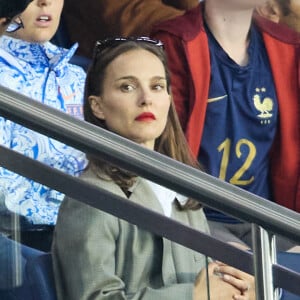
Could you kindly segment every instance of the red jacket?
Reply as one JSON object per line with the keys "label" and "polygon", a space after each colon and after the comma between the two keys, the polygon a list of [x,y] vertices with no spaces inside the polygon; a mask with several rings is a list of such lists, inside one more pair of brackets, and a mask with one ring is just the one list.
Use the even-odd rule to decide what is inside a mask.
{"label": "red jacket", "polygon": [[[298,34],[284,27],[257,16],[254,16],[255,22],[262,34],[270,61],[279,105],[279,121],[277,133],[271,153],[271,171],[273,194],[276,202],[291,209],[300,212],[300,92],[300,39]],[[157,25],[154,29],[152,36],[163,41],[167,52],[172,78],[172,90],[178,114],[192,152],[197,156],[199,151],[205,118],[210,80],[210,57],[207,36],[204,29],[202,12],[203,4],[189,11],[184,15]]]}

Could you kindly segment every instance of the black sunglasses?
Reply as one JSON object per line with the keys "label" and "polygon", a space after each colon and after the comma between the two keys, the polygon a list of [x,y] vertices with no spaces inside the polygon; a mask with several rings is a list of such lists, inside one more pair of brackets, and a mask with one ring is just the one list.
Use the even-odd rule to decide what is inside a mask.
{"label": "black sunglasses", "polygon": [[163,43],[161,41],[149,38],[150,37],[126,37],[128,38],[122,37],[116,37],[114,38],[108,38],[103,40],[99,40],[96,42],[95,49],[95,55],[99,54],[100,53],[107,48],[115,47],[116,46],[125,42],[131,41],[135,42],[139,42],[148,43],[154,45],[163,49],[164,47]]}
{"label": "black sunglasses", "polygon": [[7,33],[12,33],[22,28],[24,28],[24,25],[20,17],[16,17],[12,19],[6,18],[6,22],[8,25],[7,29],[6,30]]}

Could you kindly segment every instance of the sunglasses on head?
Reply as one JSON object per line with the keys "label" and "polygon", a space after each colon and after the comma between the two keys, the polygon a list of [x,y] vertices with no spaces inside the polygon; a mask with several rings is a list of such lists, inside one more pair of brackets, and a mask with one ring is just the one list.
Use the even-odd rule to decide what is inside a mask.
{"label": "sunglasses on head", "polygon": [[158,40],[152,39],[148,37],[126,37],[128,38],[122,37],[116,37],[114,38],[108,38],[103,40],[99,40],[96,42],[95,49],[95,54],[99,54],[100,53],[107,48],[109,48],[117,46],[125,42],[131,41],[135,42],[139,42],[148,43],[156,46],[161,48],[165,48],[162,42]]}

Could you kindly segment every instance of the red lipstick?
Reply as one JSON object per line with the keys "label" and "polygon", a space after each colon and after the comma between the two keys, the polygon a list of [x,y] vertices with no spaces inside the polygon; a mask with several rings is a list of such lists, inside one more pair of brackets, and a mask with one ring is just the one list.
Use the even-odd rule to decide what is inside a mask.
{"label": "red lipstick", "polygon": [[145,112],[141,114],[136,117],[135,120],[138,121],[144,122],[156,120],[155,115],[153,113],[149,112]]}

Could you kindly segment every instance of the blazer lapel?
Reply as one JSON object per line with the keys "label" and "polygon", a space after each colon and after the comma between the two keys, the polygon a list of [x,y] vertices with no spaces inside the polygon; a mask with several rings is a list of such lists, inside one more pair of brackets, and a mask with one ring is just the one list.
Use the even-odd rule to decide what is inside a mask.
{"label": "blazer lapel", "polygon": [[[135,184],[131,189],[132,193],[129,199],[133,201],[146,207],[156,211],[164,215],[161,204],[152,190],[145,180],[140,177]],[[176,272],[174,263],[174,259],[172,251],[173,243],[165,238],[162,238],[162,269],[162,278],[165,285],[169,285],[177,282]]]}

